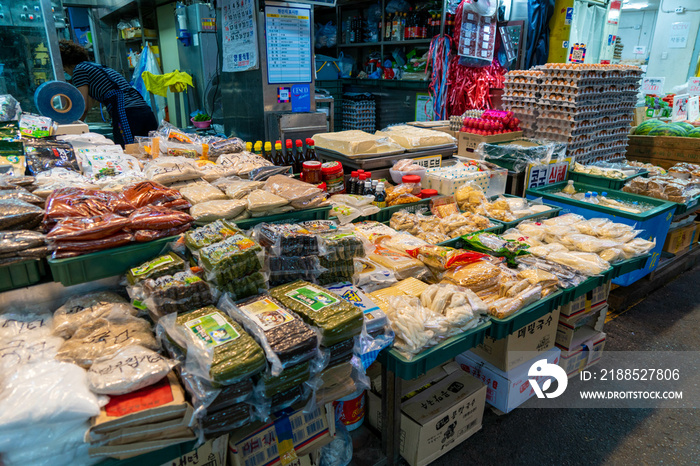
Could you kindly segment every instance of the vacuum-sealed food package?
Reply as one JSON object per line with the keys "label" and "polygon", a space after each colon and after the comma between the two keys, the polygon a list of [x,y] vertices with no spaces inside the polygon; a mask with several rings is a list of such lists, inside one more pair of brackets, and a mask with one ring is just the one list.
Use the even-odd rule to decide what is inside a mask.
{"label": "vacuum-sealed food package", "polygon": [[241,233],[236,233],[226,237],[221,241],[205,247],[197,251],[200,264],[212,279],[216,280],[217,284],[222,285],[262,269],[263,250],[256,242]]}
{"label": "vacuum-sealed food package", "polygon": [[152,181],[143,181],[129,186],[121,192],[121,196],[132,205],[134,209],[150,205],[166,205],[171,202],[182,199],[182,195],[177,190],[163,186],[162,184]]}
{"label": "vacuum-sealed food package", "polygon": [[192,223],[186,223],[179,226],[171,228],[166,229],[154,230],[138,230],[134,232],[134,240],[138,242],[145,242],[152,241],[157,239],[180,235],[186,231],[191,227]]}
{"label": "vacuum-sealed food package", "polygon": [[414,258],[407,254],[398,252],[381,246],[375,246],[367,256],[371,261],[393,272],[397,280],[402,280],[409,277],[426,278],[430,276],[430,272],[425,265],[421,261]]}
{"label": "vacuum-sealed food package", "polygon": [[36,227],[41,223],[41,219],[44,212],[40,207],[21,200],[13,199],[2,199],[0,202],[0,230],[11,230],[32,229]]}
{"label": "vacuum-sealed food package", "polygon": [[143,174],[146,178],[158,183],[165,184],[170,184],[178,182],[201,178],[203,174],[197,167],[193,160],[182,157],[161,156],[145,166]]}
{"label": "vacuum-sealed food package", "polygon": [[185,270],[185,261],[175,253],[171,252],[170,253],[160,256],[141,265],[128,270],[126,276],[127,280],[130,285],[134,285],[146,279],[154,279],[162,276],[174,274]]}
{"label": "vacuum-sealed food package", "polygon": [[238,233],[242,233],[240,229],[236,227],[236,225],[225,220],[217,220],[209,224],[189,231],[185,235],[185,243],[190,250],[195,251],[221,241],[225,238]]}
{"label": "vacuum-sealed food package", "polygon": [[216,303],[208,282],[187,271],[182,271],[176,273],[146,280],[142,282],[143,302],[154,315],[159,317],[168,314],[185,312],[201,308]]}
{"label": "vacuum-sealed food package", "polygon": [[287,368],[279,375],[275,376],[265,373],[259,374],[256,386],[256,391],[261,394],[263,399],[269,399],[273,397],[277,394],[291,389],[304,383],[310,378],[311,374],[310,363],[306,361]]}
{"label": "vacuum-sealed food package", "polygon": [[330,346],[359,334],[362,328],[363,316],[362,312],[338,296],[317,285],[302,281],[298,281],[277,287],[270,290],[270,295],[278,300],[284,305],[301,316],[307,323],[320,329],[322,338],[321,345]]}
{"label": "vacuum-sealed food package", "polygon": [[156,352],[138,345],[126,347],[109,356],[96,359],[88,371],[87,376],[90,389],[95,393],[107,395],[120,395],[132,392],[151,385],[161,380],[177,365],[176,361],[170,360]]}
{"label": "vacuum-sealed food package", "polygon": [[129,221],[127,218],[113,214],[105,214],[103,215],[88,217],[77,217],[67,218],[59,221],[47,235],[47,239],[51,241],[85,241],[102,239],[118,233],[129,226]]}
{"label": "vacuum-sealed food package", "polygon": [[180,227],[195,220],[189,214],[175,210],[159,206],[146,206],[135,210],[129,217],[129,228],[133,230],[163,230]]}
{"label": "vacuum-sealed food package", "polygon": [[10,199],[14,199],[33,204],[40,206],[44,204],[44,199],[22,188],[23,189],[18,189],[4,190],[0,191],[0,200]]}
{"label": "vacuum-sealed food package", "polygon": [[205,181],[200,181],[202,182],[191,183],[179,189],[182,196],[193,205],[196,205],[203,202],[227,199],[228,198],[224,192]]}
{"label": "vacuum-sealed food package", "polygon": [[245,151],[245,143],[241,139],[236,137],[220,140],[213,143],[209,144],[209,150],[208,155],[211,157],[217,157],[223,154],[228,153],[237,153]]}
{"label": "vacuum-sealed food package", "polygon": [[80,168],[73,149],[72,144],[51,139],[27,139],[24,143],[24,148],[28,172],[32,175],[58,167],[68,169],[79,172]]}
{"label": "vacuum-sealed food package", "polygon": [[238,199],[227,199],[225,200],[216,200],[208,201],[196,204],[190,209],[190,215],[198,222],[210,222],[221,219],[232,219],[240,215],[245,209],[247,205],[246,201]]}
{"label": "vacuum-sealed food package", "polygon": [[18,230],[14,231],[0,231],[0,255],[10,254],[19,251],[35,248],[40,246],[44,246],[45,242],[45,236],[39,232],[28,230]]}
{"label": "vacuum-sealed food package", "polygon": [[262,371],[266,365],[265,353],[255,340],[244,331],[242,327],[223,312],[211,305],[201,309],[177,315],[172,314],[160,319],[159,323],[167,333],[169,338],[186,353],[185,368],[196,375],[202,375],[208,380],[225,385],[232,384],[250,377]]}
{"label": "vacuum-sealed food package", "polygon": [[317,235],[297,224],[273,224],[263,223],[255,227],[253,235],[256,240],[263,246],[272,250],[276,255],[285,256],[302,256],[319,254],[319,239]]}
{"label": "vacuum-sealed food package", "polygon": [[286,256],[266,255],[270,286],[274,286],[298,280],[304,280],[314,282],[327,271],[322,265],[318,256],[313,255],[309,256]]}
{"label": "vacuum-sealed food package", "polygon": [[296,209],[304,209],[318,207],[325,201],[326,193],[322,190],[311,184],[283,175],[276,175],[269,178],[265,184],[264,189],[289,201],[290,205]]}
{"label": "vacuum-sealed food package", "polygon": [[201,425],[205,438],[210,439],[222,435],[247,424],[252,421],[251,406],[246,403],[238,403],[220,410],[209,412],[199,421]]}
{"label": "vacuum-sealed food package", "polygon": [[242,199],[246,197],[254,191],[261,189],[264,185],[264,183],[259,181],[253,181],[237,179],[235,180],[220,180],[220,183],[214,183],[214,185],[219,187],[224,190],[227,196],[232,199]]}
{"label": "vacuum-sealed food package", "polygon": [[246,198],[248,204],[247,208],[252,213],[261,213],[271,211],[275,209],[284,207],[288,205],[289,201],[286,199],[270,192],[260,189],[251,192]]}
{"label": "vacuum-sealed food package", "polygon": [[315,332],[296,314],[270,295],[265,294],[236,305],[224,298],[222,305],[230,315],[253,335],[265,350],[271,365],[272,375],[286,373],[286,368],[308,360],[316,355],[318,344],[318,338]]}
{"label": "vacuum-sealed food package", "polygon": [[498,266],[486,261],[481,261],[451,269],[445,274],[444,278],[456,284],[470,289],[473,291],[477,291],[491,287],[498,283],[501,275],[501,270]]}

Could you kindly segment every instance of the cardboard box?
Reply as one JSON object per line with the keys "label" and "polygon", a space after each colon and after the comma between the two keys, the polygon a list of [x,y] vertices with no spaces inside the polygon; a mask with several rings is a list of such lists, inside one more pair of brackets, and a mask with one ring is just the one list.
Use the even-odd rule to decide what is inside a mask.
{"label": "cardboard box", "polygon": [[646,112],[646,107],[636,107],[634,110],[632,126],[636,127],[647,119]]}
{"label": "cardboard box", "polygon": [[698,144],[697,138],[663,136],[629,135],[629,145],[627,151],[627,158],[631,160],[637,160],[655,164],[667,169],[679,162],[700,163],[700,144]]}
{"label": "cardboard box", "polygon": [[610,281],[598,287],[584,295],[561,307],[561,317],[572,317],[578,314],[584,314],[606,303],[607,301],[611,286],[611,282]]}
{"label": "cardboard box", "polygon": [[458,142],[458,155],[463,156],[473,156],[473,153],[480,143],[494,143],[510,141],[520,138],[524,135],[521,130],[516,132],[512,132],[489,136],[483,136],[467,132],[459,132],[457,136]]}
{"label": "cardboard box", "polygon": [[573,342],[577,340],[577,334],[584,328],[591,328],[599,332],[602,332],[608,310],[608,304],[602,304],[588,312],[579,314],[569,317],[560,317],[556,335],[556,345],[565,350],[571,350]]}
{"label": "cardboard box", "polygon": [[[535,394],[529,381],[528,372],[532,364],[541,359],[546,359],[548,363],[558,364],[561,350],[555,347],[506,372],[502,371],[470,351],[458,355],[455,360],[463,370],[485,383],[487,388],[486,402],[504,413],[508,413],[526,401]],[[540,382],[542,377],[534,378]]]}
{"label": "cardboard box", "polygon": [[582,370],[598,362],[602,356],[606,338],[606,334],[584,326],[577,334],[571,350],[562,350],[559,364],[566,372],[570,378]]}
{"label": "cardboard box", "polygon": [[515,331],[503,339],[495,340],[487,335],[484,342],[471,350],[475,354],[502,371],[508,371],[533,358],[538,353],[542,353],[552,348],[555,343],[557,327],[560,313],[559,307],[552,312]]}
{"label": "cardboard box", "polygon": [[668,233],[662,250],[671,254],[681,254],[689,251],[694,238],[697,226],[694,224],[679,228]]}
{"label": "cardboard box", "polygon": [[453,131],[449,125],[446,126],[432,127],[430,129],[437,131],[443,132],[449,134],[454,137],[457,138],[459,133],[459,131]]}
{"label": "cardboard box", "polygon": [[[480,381],[460,370],[456,363],[452,363],[453,372],[402,402],[401,411],[400,453],[410,466],[424,466],[435,460],[461,443],[480,429],[485,405],[486,387]],[[377,429],[381,429],[381,398],[377,395],[369,391],[367,410],[369,423]]]}
{"label": "cardboard box", "polygon": [[171,461],[163,464],[160,466],[176,466],[193,464],[205,464],[208,466],[222,466],[226,465],[227,452],[228,448],[228,434],[207,441],[202,446]]}
{"label": "cardboard box", "polygon": [[[271,422],[254,424],[245,426],[232,432],[228,444],[228,466],[257,466],[278,464],[280,460],[279,455],[278,434],[285,435],[292,441],[297,457],[302,457],[332,441],[332,432],[329,426],[329,412],[324,406],[311,413],[304,414],[302,407],[296,410],[288,409],[271,416]],[[330,416],[335,416],[331,411]]]}

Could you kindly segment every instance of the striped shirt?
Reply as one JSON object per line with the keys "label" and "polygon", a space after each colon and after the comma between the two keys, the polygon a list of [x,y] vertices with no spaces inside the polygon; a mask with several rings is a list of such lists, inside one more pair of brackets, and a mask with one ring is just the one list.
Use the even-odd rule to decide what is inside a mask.
{"label": "striped shirt", "polygon": [[106,105],[109,111],[112,111],[111,103],[105,101],[105,94],[114,89],[121,89],[124,94],[124,104],[125,108],[148,108],[148,105],[142,97],[140,93],[128,83],[124,77],[112,69],[93,62],[85,62],[78,64],[75,68],[72,75],[71,84],[78,88],[85,85],[88,85],[88,95],[92,98]]}

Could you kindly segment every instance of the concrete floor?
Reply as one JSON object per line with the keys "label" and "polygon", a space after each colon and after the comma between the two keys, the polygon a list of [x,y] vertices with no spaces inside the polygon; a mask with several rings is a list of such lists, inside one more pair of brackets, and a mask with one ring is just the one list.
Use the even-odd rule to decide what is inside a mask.
{"label": "concrete floor", "polygon": [[[496,415],[487,405],[482,430],[431,464],[438,465],[498,464],[548,465],[700,464],[700,410],[686,409],[517,409],[506,415]],[[700,351],[700,297],[697,284],[700,280],[700,268],[695,268],[658,290],[636,305],[605,324],[607,338],[605,351]],[[367,445],[355,438],[355,460],[369,453]],[[571,378],[570,386],[580,382]],[[364,464],[363,460],[352,464]]]}

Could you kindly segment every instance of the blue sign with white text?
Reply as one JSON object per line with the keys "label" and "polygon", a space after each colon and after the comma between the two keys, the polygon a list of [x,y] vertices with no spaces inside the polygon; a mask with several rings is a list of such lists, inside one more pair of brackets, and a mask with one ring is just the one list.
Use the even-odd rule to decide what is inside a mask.
{"label": "blue sign with white text", "polygon": [[291,98],[292,112],[310,112],[311,108],[310,102],[311,98],[310,89],[310,84],[300,84],[298,85],[292,85],[291,92]]}

